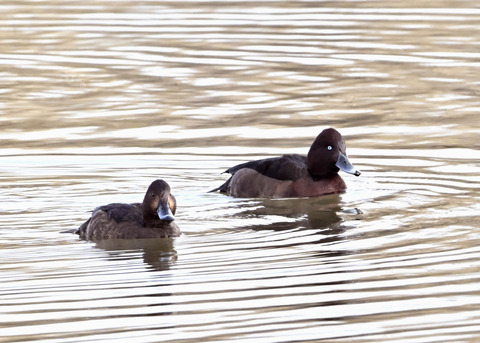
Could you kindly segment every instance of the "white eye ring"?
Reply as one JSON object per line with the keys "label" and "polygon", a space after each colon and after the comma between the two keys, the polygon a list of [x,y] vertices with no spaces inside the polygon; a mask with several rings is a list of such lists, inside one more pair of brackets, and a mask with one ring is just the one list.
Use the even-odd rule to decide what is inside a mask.
{"label": "white eye ring", "polygon": [[332,150],[333,149],[332,146],[329,145],[327,148],[328,150]]}

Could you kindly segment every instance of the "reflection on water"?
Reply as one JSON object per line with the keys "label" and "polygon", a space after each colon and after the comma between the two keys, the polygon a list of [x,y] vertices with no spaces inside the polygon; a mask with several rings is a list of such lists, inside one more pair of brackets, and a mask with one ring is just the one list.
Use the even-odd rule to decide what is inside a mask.
{"label": "reflection on water", "polygon": [[[60,6],[52,1],[18,1],[0,5],[0,114],[0,258],[2,311],[0,341],[86,342],[91,341],[247,341],[278,342],[303,341],[474,342],[480,333],[479,256],[480,169],[478,57],[480,9],[475,1],[421,1],[396,3],[381,1],[234,3],[191,2],[71,1]],[[363,172],[359,178],[343,174],[348,190],[344,194],[308,199],[236,199],[206,192],[224,181],[222,171],[244,161],[293,153],[305,154],[320,130],[335,126],[346,139],[350,160]],[[174,190],[179,206],[176,218],[185,235],[173,240],[145,240],[86,242],[61,231],[78,227],[96,205],[114,202],[139,202],[147,185],[156,178],[166,179]]]}
{"label": "reflection on water", "polygon": [[118,239],[95,241],[95,246],[108,252],[113,260],[124,259],[138,259],[136,252],[141,252],[144,263],[150,266],[155,270],[168,270],[172,264],[174,264],[177,258],[177,254],[173,246],[173,239],[166,238],[164,239],[140,239],[124,240]]}
{"label": "reflection on water", "polygon": [[243,220],[251,218],[256,223],[251,226],[242,226],[242,230],[246,228],[257,230],[275,230],[310,229],[321,230],[334,226],[342,220],[338,212],[342,211],[340,204],[340,196],[335,194],[316,198],[282,199],[262,199],[253,201],[253,204],[243,204],[239,212],[232,217]]}

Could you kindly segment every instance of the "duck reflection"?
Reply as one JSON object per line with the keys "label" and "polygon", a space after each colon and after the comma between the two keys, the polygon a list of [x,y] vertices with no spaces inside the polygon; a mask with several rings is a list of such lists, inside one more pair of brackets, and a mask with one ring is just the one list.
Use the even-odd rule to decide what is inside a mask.
{"label": "duck reflection", "polygon": [[274,221],[267,224],[254,225],[250,228],[256,230],[264,230],[266,229],[275,231],[297,229],[307,229],[324,230],[327,228],[334,230],[338,230],[342,221],[342,217],[338,214],[343,210],[340,204],[340,196],[336,194],[326,196],[311,198],[257,199],[242,204],[246,209],[239,214],[243,217],[274,217]]}
{"label": "duck reflection", "polygon": [[136,259],[139,257],[131,252],[143,251],[143,261],[153,270],[160,271],[169,269],[176,262],[178,257],[175,249],[174,248],[174,240],[171,238],[159,238],[157,239],[132,239],[128,240],[124,239],[113,239],[96,241],[95,246],[108,252],[108,253],[112,259]]}
{"label": "duck reflection", "polygon": [[[271,223],[251,225],[241,228],[256,230],[291,231],[293,236],[309,236],[308,240],[289,240],[274,242],[275,247],[288,247],[314,244],[318,246],[315,255],[322,258],[350,255],[355,252],[342,249],[332,249],[328,243],[340,242],[346,237],[345,233],[350,227],[345,221],[357,220],[362,213],[359,209],[355,208],[348,209],[342,206],[340,194],[334,194],[325,196],[313,198],[267,199],[248,200],[241,205],[247,209],[241,212],[238,216],[254,218],[271,218]],[[306,231],[301,234],[297,231]]]}

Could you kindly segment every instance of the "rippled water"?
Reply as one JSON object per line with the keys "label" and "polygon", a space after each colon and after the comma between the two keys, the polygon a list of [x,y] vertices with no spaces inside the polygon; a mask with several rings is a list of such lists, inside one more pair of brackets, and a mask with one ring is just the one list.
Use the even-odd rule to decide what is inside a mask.
{"label": "rippled water", "polygon": [[[480,335],[480,193],[479,95],[480,89],[480,7],[476,1],[342,1],[330,2],[88,1],[17,1],[0,3],[0,200],[1,342],[133,342],[308,342],[319,341],[356,342],[477,342]],[[227,179],[220,173],[236,163],[287,153],[306,153],[316,134],[332,125],[345,136],[350,160],[363,174],[358,178],[342,174],[349,188],[346,193],[309,199],[236,199],[206,192]],[[140,201],[149,183],[158,176],[168,181],[178,202],[177,222],[185,235],[171,240],[86,242],[60,231],[78,227],[97,204]]]}

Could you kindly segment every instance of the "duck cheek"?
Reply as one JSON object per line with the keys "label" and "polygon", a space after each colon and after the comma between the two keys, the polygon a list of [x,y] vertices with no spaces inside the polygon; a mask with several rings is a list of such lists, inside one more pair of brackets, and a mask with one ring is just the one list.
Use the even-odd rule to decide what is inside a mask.
{"label": "duck cheek", "polygon": [[171,222],[175,220],[174,216],[170,208],[168,201],[161,201],[157,211],[160,220],[164,221]]}
{"label": "duck cheek", "polygon": [[171,211],[173,215],[176,213],[176,201],[175,197],[171,194],[170,194],[168,199],[168,203]]}

